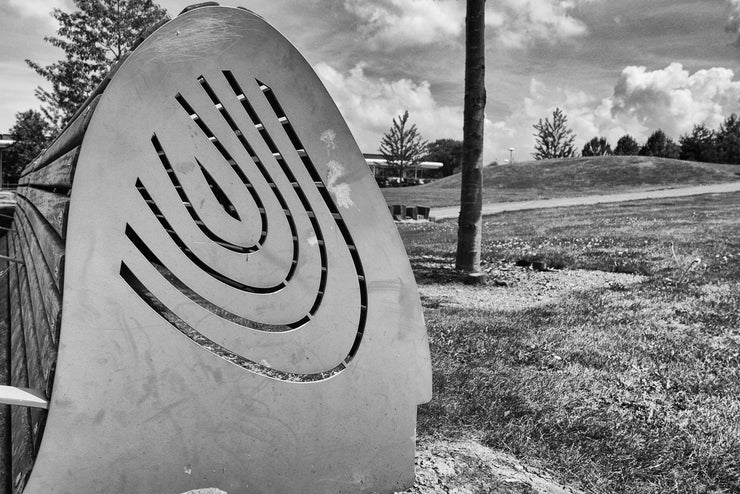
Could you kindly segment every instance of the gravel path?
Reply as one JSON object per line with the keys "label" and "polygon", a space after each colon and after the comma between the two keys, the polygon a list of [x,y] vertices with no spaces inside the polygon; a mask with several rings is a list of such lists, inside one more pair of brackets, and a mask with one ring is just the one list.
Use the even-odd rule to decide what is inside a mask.
{"label": "gravel path", "polygon": [[[483,215],[490,215],[508,211],[574,206],[649,199],[690,196],[696,195],[736,192],[740,191],[740,181],[728,183],[665,189],[649,190],[615,194],[581,196],[581,197],[547,199],[498,203],[488,203],[483,205]],[[460,206],[432,208],[429,216],[435,220],[459,217]]]}

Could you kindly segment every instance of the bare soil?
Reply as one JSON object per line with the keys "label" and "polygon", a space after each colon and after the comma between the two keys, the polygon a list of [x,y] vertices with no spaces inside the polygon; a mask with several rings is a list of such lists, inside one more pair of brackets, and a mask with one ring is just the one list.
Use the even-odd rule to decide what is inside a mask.
{"label": "bare soil", "polygon": [[416,462],[416,479],[414,487],[404,492],[414,494],[429,494],[440,493],[463,494],[493,493],[504,494],[582,494],[579,490],[558,484],[548,472],[526,465],[509,455],[489,449],[474,440],[460,441],[430,440],[421,442],[417,445]]}

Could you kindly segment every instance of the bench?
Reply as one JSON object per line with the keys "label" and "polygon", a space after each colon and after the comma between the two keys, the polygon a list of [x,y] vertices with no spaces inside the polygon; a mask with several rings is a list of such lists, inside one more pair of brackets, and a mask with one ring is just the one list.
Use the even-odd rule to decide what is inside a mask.
{"label": "bench", "polygon": [[431,366],[419,295],[404,249],[384,201],[344,120],[313,70],[293,46],[260,17],[244,9],[220,7],[211,2],[189,8],[173,20],[156,27],[108,76],[61,134],[22,174],[12,223],[0,243],[4,276],[0,285],[0,309],[9,314],[0,326],[0,380],[0,423],[6,435],[0,451],[5,492],[22,493],[175,493],[210,488],[228,492],[393,492],[413,484],[416,406],[431,399]]}

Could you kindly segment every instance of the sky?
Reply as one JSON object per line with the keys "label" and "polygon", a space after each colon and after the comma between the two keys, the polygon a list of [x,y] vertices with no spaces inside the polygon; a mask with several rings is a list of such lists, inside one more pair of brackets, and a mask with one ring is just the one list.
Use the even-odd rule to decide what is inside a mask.
{"label": "sky", "polygon": [[[487,96],[484,162],[508,160],[512,146],[515,161],[530,160],[535,140],[533,125],[559,107],[565,112],[579,148],[594,136],[606,136],[612,145],[625,133],[642,142],[658,127],[676,140],[701,122],[715,129],[729,114],[740,112],[740,0],[488,0],[486,10],[486,80]],[[381,136],[388,130],[394,118],[407,110],[423,137],[430,141],[443,138],[462,139],[462,111],[464,91],[464,0],[235,0],[221,5],[245,7],[261,15],[291,41],[316,70],[350,126],[363,152],[377,152]],[[43,37],[54,35],[57,27],[49,14],[52,8],[73,11],[72,0],[0,0],[0,133],[12,127],[17,112],[40,107],[33,90],[46,82],[25,65],[25,58],[45,65],[63,57],[62,52],[45,42]],[[158,3],[174,16],[195,0],[162,0]]]}

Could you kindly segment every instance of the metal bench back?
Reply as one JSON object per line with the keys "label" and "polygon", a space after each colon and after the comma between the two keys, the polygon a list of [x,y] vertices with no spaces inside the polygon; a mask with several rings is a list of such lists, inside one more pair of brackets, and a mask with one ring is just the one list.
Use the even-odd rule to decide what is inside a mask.
{"label": "metal bench back", "polygon": [[429,352],[418,293],[405,251],[383,199],[343,118],[311,67],[288,41],[257,15],[245,10],[210,6],[191,11],[162,26],[126,59],[95,103],[77,158],[65,228],[65,262],[58,358],[46,427],[26,492],[177,492],[210,487],[232,492],[370,492],[399,490],[413,483],[416,406],[432,396]]}

